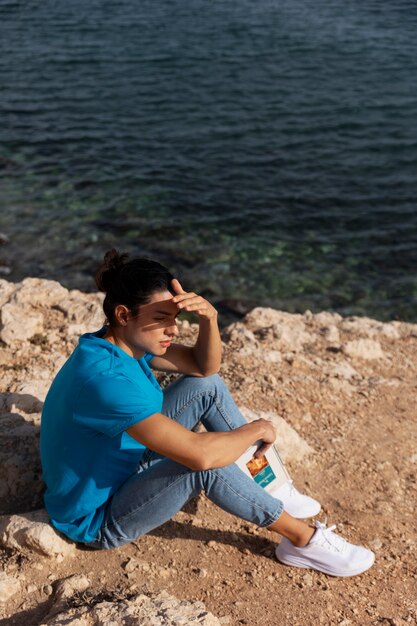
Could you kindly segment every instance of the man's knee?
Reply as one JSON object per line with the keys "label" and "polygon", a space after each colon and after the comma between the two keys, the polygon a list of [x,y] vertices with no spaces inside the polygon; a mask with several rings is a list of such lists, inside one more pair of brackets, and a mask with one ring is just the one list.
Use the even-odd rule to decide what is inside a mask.
{"label": "man's knee", "polygon": [[202,389],[213,390],[224,388],[226,387],[225,383],[220,375],[216,373],[208,376],[198,377],[186,377],[192,380],[194,385]]}

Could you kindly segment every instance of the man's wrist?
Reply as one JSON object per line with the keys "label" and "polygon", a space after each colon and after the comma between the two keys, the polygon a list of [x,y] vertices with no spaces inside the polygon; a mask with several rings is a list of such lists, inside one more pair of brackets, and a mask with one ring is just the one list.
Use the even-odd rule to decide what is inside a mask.
{"label": "man's wrist", "polygon": [[248,423],[242,426],[241,428],[248,431],[252,433],[254,443],[257,440],[262,439],[265,433],[265,429],[263,425],[256,420]]}
{"label": "man's wrist", "polygon": [[202,323],[206,323],[208,324],[213,323],[217,323],[218,316],[218,312],[216,311],[209,317],[201,317],[199,321],[200,321],[200,325]]}

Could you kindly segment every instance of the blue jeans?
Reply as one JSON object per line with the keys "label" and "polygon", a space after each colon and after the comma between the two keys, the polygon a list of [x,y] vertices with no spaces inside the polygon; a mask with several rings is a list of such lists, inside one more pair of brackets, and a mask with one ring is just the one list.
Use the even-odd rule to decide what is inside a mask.
{"label": "blue jeans", "polygon": [[[189,499],[204,491],[207,497],[224,510],[260,526],[268,526],[274,523],[283,512],[283,505],[245,474],[234,464],[217,469],[195,471],[147,449],[136,471],[111,498],[106,506],[103,522],[96,540],[87,544],[89,547],[109,549],[128,543],[164,523],[177,513]],[[167,387],[164,392],[163,413],[189,429],[193,429],[200,421],[208,431],[229,431],[246,423],[231,396],[226,385],[218,375],[206,377],[183,377]]]}

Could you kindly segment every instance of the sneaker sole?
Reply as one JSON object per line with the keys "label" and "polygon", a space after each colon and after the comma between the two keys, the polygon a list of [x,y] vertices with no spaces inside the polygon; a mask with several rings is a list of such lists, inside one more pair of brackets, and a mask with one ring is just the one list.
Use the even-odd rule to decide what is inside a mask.
{"label": "sneaker sole", "polygon": [[299,568],[308,569],[312,569],[316,571],[319,571],[328,575],[338,577],[349,577],[361,574],[368,570],[374,563],[376,557],[373,555],[372,561],[361,566],[354,570],[338,570],[340,571],[331,570],[325,566],[319,568],[307,563],[304,561],[295,557],[292,559],[288,559],[280,557],[278,553],[278,547],[275,551],[276,557],[279,562],[289,566],[294,566]]}

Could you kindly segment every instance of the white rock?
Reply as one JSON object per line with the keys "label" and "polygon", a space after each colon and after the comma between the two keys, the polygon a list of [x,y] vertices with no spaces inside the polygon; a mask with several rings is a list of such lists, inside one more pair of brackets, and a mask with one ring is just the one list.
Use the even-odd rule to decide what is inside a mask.
{"label": "white rock", "polygon": [[242,357],[248,357],[254,360],[264,361],[277,364],[282,361],[282,355],[280,351],[274,350],[265,350],[252,344],[247,344],[237,350],[237,354]]}
{"label": "white rock", "polygon": [[91,332],[97,330],[99,330],[99,326],[96,327],[90,326],[87,329],[86,326],[82,324],[68,324],[66,331],[69,338],[76,341],[79,337],[87,332]]}
{"label": "white rock", "polygon": [[332,326],[340,323],[343,319],[341,315],[337,313],[332,313],[325,311],[313,315],[313,319],[316,324],[320,326]]}
{"label": "white rock", "polygon": [[312,573],[311,572],[307,572],[303,574],[302,580],[304,585],[308,587],[312,587],[314,582],[314,578]]}
{"label": "white rock", "polygon": [[346,393],[344,394],[350,395],[354,392],[355,388],[346,380],[337,378],[330,378],[328,382],[331,387],[335,390],[339,392]]}
{"label": "white rock", "polygon": [[278,346],[283,349],[289,349],[294,352],[299,351],[303,351],[304,345],[316,342],[316,336],[313,334],[305,331],[305,327],[301,325],[292,327],[287,326],[283,324],[282,325],[274,324],[275,333],[279,334],[279,341]]}
{"label": "white rock", "polygon": [[67,298],[63,300],[58,304],[58,308],[65,313],[68,323],[75,329],[82,329],[82,332],[86,332],[100,329],[103,325],[105,317],[102,306],[103,298],[102,294],[86,294],[74,289],[69,294]]}
{"label": "white rock", "polygon": [[86,590],[90,586],[90,582],[88,578],[83,574],[77,574],[69,576],[67,579],[60,580],[56,587],[55,593],[57,598],[61,600],[69,598],[73,596],[77,592],[82,592]]}
{"label": "white rock", "polygon": [[134,570],[138,568],[138,564],[137,560],[131,557],[130,557],[127,562],[122,565],[123,569],[128,573],[130,573],[134,571]]}
{"label": "white rock", "polygon": [[354,316],[343,319],[340,325],[340,328],[345,331],[361,335],[369,336],[371,332],[376,332],[376,329],[381,326],[381,322],[367,317],[361,317]]}
{"label": "white rock", "polygon": [[301,461],[307,456],[313,454],[314,450],[282,417],[272,412],[256,412],[246,407],[240,407],[241,412],[248,421],[253,421],[260,418],[271,420],[275,425],[277,433],[277,437],[275,445],[279,452],[285,462],[290,461]]}
{"label": "white rock", "polygon": [[360,339],[347,342],[343,347],[344,353],[351,357],[364,359],[367,360],[377,359],[381,359],[385,357],[384,353],[379,342],[369,339]]}
{"label": "white rock", "polygon": [[401,333],[399,327],[394,323],[383,323],[381,329],[381,334],[382,334],[391,339],[396,340],[401,338]]}
{"label": "white rock", "polygon": [[24,279],[14,293],[10,301],[16,303],[22,308],[22,304],[27,308],[36,305],[44,305],[50,307],[58,304],[68,296],[68,290],[62,286],[59,282],[55,281],[29,277]]}
{"label": "white rock", "polygon": [[18,342],[24,342],[31,338],[35,335],[43,331],[43,314],[32,310],[30,312],[25,310],[17,304],[7,303],[1,309],[1,325],[0,336],[1,340],[8,345]]}
{"label": "white rock", "polygon": [[372,550],[378,550],[382,548],[383,544],[380,538],[378,537],[369,542],[369,544]]}
{"label": "white rock", "polygon": [[28,380],[21,383],[16,387],[16,392],[30,394],[42,401],[44,400],[47,392],[51,383],[51,375],[50,370],[46,369],[36,368],[36,380]]}
{"label": "white rock", "polygon": [[282,360],[282,353],[276,350],[266,350],[262,352],[261,351],[260,357],[264,359],[265,361],[273,363],[280,363]]}
{"label": "white rock", "polygon": [[253,332],[250,330],[243,324],[239,322],[237,322],[230,325],[225,331],[225,332],[228,337],[229,341],[236,342],[244,345],[248,343],[255,346],[259,344]]}
{"label": "white rock", "polygon": [[11,597],[20,591],[20,584],[19,580],[9,575],[4,572],[0,572],[0,602],[3,603],[7,602]]}
{"label": "white rock", "polygon": [[413,324],[404,322],[399,322],[395,321],[390,323],[399,330],[401,336],[406,337],[413,337],[413,338],[417,337],[417,324]]}
{"label": "white rock", "polygon": [[344,331],[350,332],[365,336],[369,338],[374,338],[381,335],[390,339],[395,340],[399,339],[401,336],[401,329],[404,325],[403,323],[393,322],[386,323],[366,317],[350,317],[343,320],[340,326]]}
{"label": "white rock", "polygon": [[317,338],[316,334],[308,332],[302,316],[298,315],[293,315],[271,309],[256,308],[245,317],[245,324],[239,323],[242,342],[245,346],[245,334],[249,341],[253,341],[248,333],[254,333],[254,339],[259,338],[263,343],[262,350],[266,347],[277,348],[281,350],[302,351],[305,344],[310,344],[315,342]]}
{"label": "white rock", "polygon": [[242,357],[251,357],[252,359],[256,359],[260,357],[260,352],[258,348],[251,345],[244,345],[244,346],[240,348],[237,350],[237,354]]}
{"label": "white rock", "polygon": [[18,385],[15,392],[8,394],[6,409],[12,412],[21,410],[27,414],[42,412],[43,402],[50,385],[51,381],[46,381],[38,380],[36,381],[25,382]]}
{"label": "white rock", "polygon": [[333,366],[330,372],[333,376],[347,380],[354,378],[361,378],[361,375],[346,361],[342,361],[344,362],[337,363]]}
{"label": "white rock", "polygon": [[[63,608],[58,614],[53,610],[51,615],[45,619],[40,626],[81,626],[87,626],[93,624],[97,626],[120,626],[125,623],[131,626],[221,626],[219,619],[207,611],[203,603],[199,602],[180,601],[164,591],[155,596],[151,597],[141,594],[135,596],[129,600],[120,600],[112,602],[105,602],[67,609]],[[86,615],[88,609],[88,622]]]}
{"label": "white rock", "polygon": [[329,343],[339,343],[340,341],[340,336],[338,328],[334,325],[330,325],[328,326],[322,327],[320,331],[321,333]]}
{"label": "white rock", "polygon": [[[294,316],[296,319],[280,321],[270,325],[259,328],[255,328],[256,335],[263,342],[262,351],[267,345],[282,350],[290,350],[293,352],[298,352],[303,350],[305,344],[315,342],[317,338],[315,334],[308,332],[302,318],[298,319]],[[251,317],[249,323],[254,327],[256,323]],[[256,311],[263,311],[263,309],[253,309]],[[246,328],[246,333],[249,331]]]}
{"label": "white rock", "polygon": [[39,510],[27,514],[7,516],[0,518],[0,544],[8,548],[14,548],[21,552],[28,552],[33,551],[41,554],[45,556],[54,557],[61,555],[65,557],[75,554],[75,544],[67,540],[62,536],[58,534],[49,522],[48,513],[44,510]]}
{"label": "white rock", "polygon": [[9,301],[11,295],[13,294],[17,287],[17,285],[13,283],[7,281],[3,279],[0,279],[0,308],[7,302]]}
{"label": "white rock", "polygon": [[47,556],[56,556],[57,560],[63,560],[59,557],[69,556],[75,552],[75,545],[66,540],[56,532],[52,526],[46,523],[42,524],[37,523],[27,529],[25,536],[25,540],[27,547]]}
{"label": "white rock", "polygon": [[303,316],[297,314],[293,314],[266,307],[256,307],[245,316],[244,320],[244,324],[252,330],[254,331],[268,327],[277,324],[281,325],[283,324],[294,325],[299,324],[303,327],[305,326]]}

